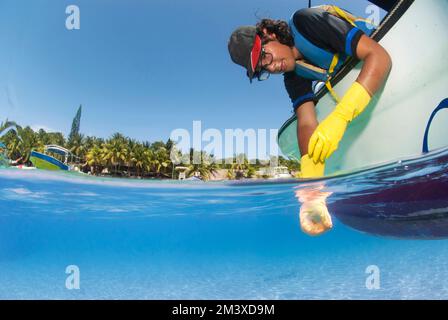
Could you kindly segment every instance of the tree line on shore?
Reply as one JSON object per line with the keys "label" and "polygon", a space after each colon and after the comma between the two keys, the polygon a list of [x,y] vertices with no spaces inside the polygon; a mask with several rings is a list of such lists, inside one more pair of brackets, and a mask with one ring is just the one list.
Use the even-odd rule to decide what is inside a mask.
{"label": "tree line on shore", "polygon": [[[227,169],[226,178],[230,179],[253,178],[261,168],[265,167],[260,160],[251,161],[243,154],[235,156],[231,159],[223,160],[215,159],[214,156],[202,151],[190,149],[189,154],[183,154],[175,149],[175,145],[171,140],[151,142],[147,141],[140,141],[127,137],[120,133],[115,133],[108,139],[99,138],[94,136],[86,136],[73,129],[68,138],[59,132],[47,132],[43,129],[35,131],[29,126],[23,127],[11,121],[5,121],[0,124],[0,141],[4,143],[7,149],[7,156],[17,164],[31,165],[30,156],[32,150],[43,152],[45,145],[57,145],[68,149],[76,158],[75,164],[82,171],[97,175],[107,174],[114,176],[167,179],[177,179],[179,172],[175,167],[180,166],[186,167],[186,176],[199,176],[204,180],[208,180],[221,169]],[[297,161],[286,159],[280,156],[276,160],[278,165],[285,166],[291,171],[297,171],[301,168]],[[198,164],[193,164],[193,159],[202,159]],[[178,159],[174,164],[172,159]]]}

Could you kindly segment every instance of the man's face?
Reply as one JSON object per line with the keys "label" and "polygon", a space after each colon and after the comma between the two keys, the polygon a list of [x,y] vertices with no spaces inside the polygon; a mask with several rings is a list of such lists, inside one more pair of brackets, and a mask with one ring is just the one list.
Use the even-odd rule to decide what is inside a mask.
{"label": "man's face", "polygon": [[282,44],[276,40],[272,40],[274,41],[270,41],[264,45],[264,50],[266,54],[262,61],[262,65],[269,73],[274,74],[281,74],[287,72],[294,71],[295,67],[295,57],[292,49],[286,45]]}

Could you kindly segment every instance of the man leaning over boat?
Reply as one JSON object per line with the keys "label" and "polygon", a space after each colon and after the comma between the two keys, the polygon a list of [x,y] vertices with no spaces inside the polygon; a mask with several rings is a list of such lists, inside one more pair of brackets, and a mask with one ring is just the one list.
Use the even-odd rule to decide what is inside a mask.
{"label": "man leaning over boat", "polygon": [[[325,6],[302,9],[295,12],[289,22],[279,20],[263,19],[255,26],[243,26],[234,31],[228,44],[229,53],[233,61],[245,68],[250,81],[256,78],[260,81],[266,80],[271,74],[283,74],[285,87],[291,99],[297,119],[297,135],[301,159],[302,178],[312,178],[324,176],[325,161],[336,151],[349,123],[357,117],[366,109],[372,97],[384,83],[392,65],[391,57],[382,46],[368,36],[374,31],[373,26],[366,20],[357,18],[337,6]],[[356,80],[340,100],[331,87],[330,79],[351,56],[364,62],[361,72]],[[334,110],[319,124],[317,120],[315,109],[317,99],[312,88],[313,81],[324,82],[332,95],[338,102]]]}
{"label": "man leaning over boat", "polygon": [[[327,5],[313,8],[301,9],[294,13],[289,22],[279,20],[263,19],[255,26],[243,26],[234,31],[228,44],[229,52],[232,60],[245,68],[250,81],[256,78],[260,81],[268,79],[271,74],[283,74],[285,87],[292,102],[292,106],[297,118],[297,138],[301,157],[301,178],[315,178],[324,176],[326,160],[336,151],[349,123],[361,114],[369,104],[372,97],[384,83],[392,65],[391,58],[384,48],[369,37],[375,28],[366,20],[357,18],[338,7]],[[305,190],[301,193],[296,195],[301,203],[300,220],[302,230],[309,235],[319,235],[332,228],[332,221],[326,205],[327,194],[316,197],[314,190]],[[351,56],[364,62],[362,69],[358,77],[340,100],[334,92],[330,80]],[[337,104],[334,110],[319,124],[316,117],[315,107],[318,101],[313,90],[314,81],[324,82]]]}

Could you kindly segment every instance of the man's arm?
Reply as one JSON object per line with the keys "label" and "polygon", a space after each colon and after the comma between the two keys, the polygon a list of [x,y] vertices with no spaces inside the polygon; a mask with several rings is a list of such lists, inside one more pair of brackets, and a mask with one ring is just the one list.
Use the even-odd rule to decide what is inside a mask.
{"label": "man's arm", "polygon": [[357,80],[369,93],[372,97],[377,92],[384,83],[389,72],[392,66],[392,61],[388,53],[382,46],[372,39],[365,35],[363,35],[360,40],[357,46],[357,57],[364,62],[361,72]]}
{"label": "man's arm", "polygon": [[356,49],[358,58],[364,61],[364,65],[358,78],[348,90],[333,112],[317,127],[310,139],[308,151],[314,162],[323,162],[333,154],[337,150],[339,143],[342,139],[348,124],[363,112],[370,102],[371,98],[379,89],[383,85],[392,65],[391,59],[385,49],[373,40],[364,35],[362,35]]}
{"label": "man's arm", "polygon": [[[357,46],[357,57],[365,62],[357,79],[357,80],[369,93],[372,97],[384,83],[387,76],[392,66],[392,61],[389,55],[385,49],[375,41],[363,34]],[[302,155],[308,154],[308,145],[310,138],[318,125],[315,110],[315,105],[313,101],[308,101],[296,109],[297,123],[297,134],[300,151]]]}
{"label": "man's arm", "polygon": [[316,114],[315,109],[315,104],[312,100],[308,102],[306,102],[296,109],[297,123],[297,135],[299,147],[301,155],[305,155],[308,154],[308,146],[310,138],[317,127],[318,123]]}
{"label": "man's arm", "polygon": [[299,143],[299,148],[302,155],[307,154],[309,139],[316,128],[318,124],[317,122],[315,110],[315,104],[317,100],[312,88],[312,81],[308,79],[305,79],[299,76],[293,71],[284,74],[284,84],[292,103],[293,108],[297,118],[297,139]]}

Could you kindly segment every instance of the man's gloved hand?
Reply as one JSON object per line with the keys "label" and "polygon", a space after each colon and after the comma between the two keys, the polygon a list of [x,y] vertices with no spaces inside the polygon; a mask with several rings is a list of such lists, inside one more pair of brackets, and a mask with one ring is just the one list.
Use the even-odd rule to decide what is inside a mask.
{"label": "man's gloved hand", "polygon": [[348,121],[339,116],[335,110],[322,122],[320,124],[317,128],[310,140],[309,147],[309,153],[312,158],[314,162],[320,162],[324,161],[332,155],[337,149],[339,143],[342,139],[348,124]]}
{"label": "man's gloved hand", "polygon": [[308,153],[315,163],[320,162],[324,162],[336,151],[349,123],[365,110],[371,99],[370,95],[366,89],[356,81],[350,88],[335,109],[317,128],[310,139]]}
{"label": "man's gloved hand", "polygon": [[304,179],[309,178],[319,178],[324,176],[325,167],[325,163],[320,161],[319,160],[316,164],[313,160],[309,155],[306,155],[301,158],[301,171],[300,178]]}

